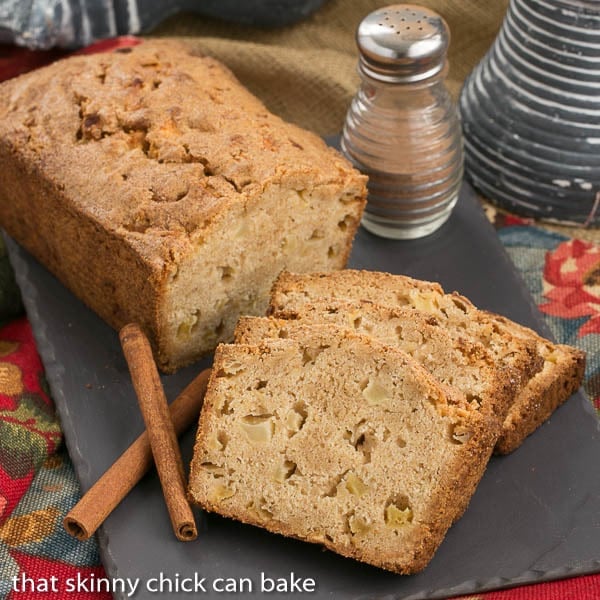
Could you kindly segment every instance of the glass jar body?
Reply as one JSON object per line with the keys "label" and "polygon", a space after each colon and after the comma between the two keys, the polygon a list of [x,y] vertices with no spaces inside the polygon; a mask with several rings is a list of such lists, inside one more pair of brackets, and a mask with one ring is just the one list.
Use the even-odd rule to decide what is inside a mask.
{"label": "glass jar body", "polygon": [[462,135],[457,108],[444,84],[445,70],[421,82],[407,83],[390,83],[377,81],[361,73],[362,83],[348,111],[342,137],[342,151],[355,167],[369,176],[369,198],[363,219],[365,229],[383,237],[399,239],[410,239],[425,236],[438,229],[448,218],[457,200],[463,169]]}

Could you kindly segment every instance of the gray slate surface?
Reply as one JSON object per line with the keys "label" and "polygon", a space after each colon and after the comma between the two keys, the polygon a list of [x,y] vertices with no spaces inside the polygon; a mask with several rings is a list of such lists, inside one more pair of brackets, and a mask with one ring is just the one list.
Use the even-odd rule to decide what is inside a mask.
{"label": "gray slate surface", "polygon": [[[149,474],[111,515],[99,532],[102,559],[110,577],[139,577],[143,586],[156,577],[206,577],[208,585],[218,577],[251,578],[255,591],[235,594],[234,598],[283,597],[281,593],[259,594],[260,574],[289,579],[290,574],[316,580],[317,588],[310,598],[411,600],[438,598],[600,571],[600,478],[596,477],[600,445],[599,425],[589,402],[578,392],[511,456],[493,459],[464,517],[451,528],[437,554],[424,572],[414,576],[398,576],[338,556],[313,545],[289,539],[213,515],[198,515],[200,535],[194,543],[180,543],[174,538],[156,474]],[[142,423],[116,333],[71,295],[60,283],[14,242],[8,245],[64,429],[69,451],[84,490],[88,488],[141,432]],[[465,293],[480,307],[499,312],[549,335],[530,297],[469,187],[465,187],[451,219],[429,238],[408,242],[383,240],[359,230],[349,266],[400,273],[441,282],[444,287]],[[162,379],[171,400],[209,360]],[[135,594],[136,600],[189,597],[185,592],[160,595],[144,590]],[[190,460],[193,431],[183,438],[185,460]],[[220,598],[224,595],[210,590],[201,597]]]}

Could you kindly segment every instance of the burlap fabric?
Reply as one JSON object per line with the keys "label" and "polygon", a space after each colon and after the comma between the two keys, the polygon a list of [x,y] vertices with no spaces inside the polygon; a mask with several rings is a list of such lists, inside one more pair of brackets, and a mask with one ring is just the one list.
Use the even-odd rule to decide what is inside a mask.
{"label": "burlap fabric", "polygon": [[[251,28],[189,15],[180,15],[165,22],[150,34],[158,36],[190,36],[204,50],[227,64],[244,84],[264,101],[270,109],[283,117],[323,135],[341,131],[345,114],[360,81],[356,72],[357,56],[354,34],[362,18],[375,9],[391,4],[390,0],[329,0],[322,8],[305,21],[284,28],[271,30]],[[418,3],[436,11],[446,19],[451,31],[449,87],[457,95],[465,77],[484,54],[497,34],[509,0],[423,0]]]}

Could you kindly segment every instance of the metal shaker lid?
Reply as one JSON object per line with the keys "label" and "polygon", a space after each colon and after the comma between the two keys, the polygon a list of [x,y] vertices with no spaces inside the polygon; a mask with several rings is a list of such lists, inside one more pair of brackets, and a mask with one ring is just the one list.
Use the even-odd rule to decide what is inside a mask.
{"label": "metal shaker lid", "polygon": [[401,83],[419,81],[435,75],[444,68],[450,37],[449,29],[443,18],[433,11],[424,7],[408,4],[396,4],[379,9],[366,16],[358,27],[356,38],[360,54],[359,68],[367,75],[378,80],[393,83]]}

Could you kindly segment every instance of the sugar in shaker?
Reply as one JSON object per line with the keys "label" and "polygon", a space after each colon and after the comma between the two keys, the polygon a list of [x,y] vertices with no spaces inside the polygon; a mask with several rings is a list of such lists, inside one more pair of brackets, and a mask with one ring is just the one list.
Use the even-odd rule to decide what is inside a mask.
{"label": "sugar in shaker", "polygon": [[365,17],[358,27],[356,38],[360,54],[358,68],[361,84],[346,116],[341,145],[342,151],[357,168],[369,176],[369,197],[362,224],[368,231],[386,238],[403,239],[419,238],[435,231],[448,219],[457,199],[463,171],[462,135],[457,108],[444,84],[447,71],[446,55],[450,36],[448,26],[438,14],[420,6],[400,4],[376,10]]}

